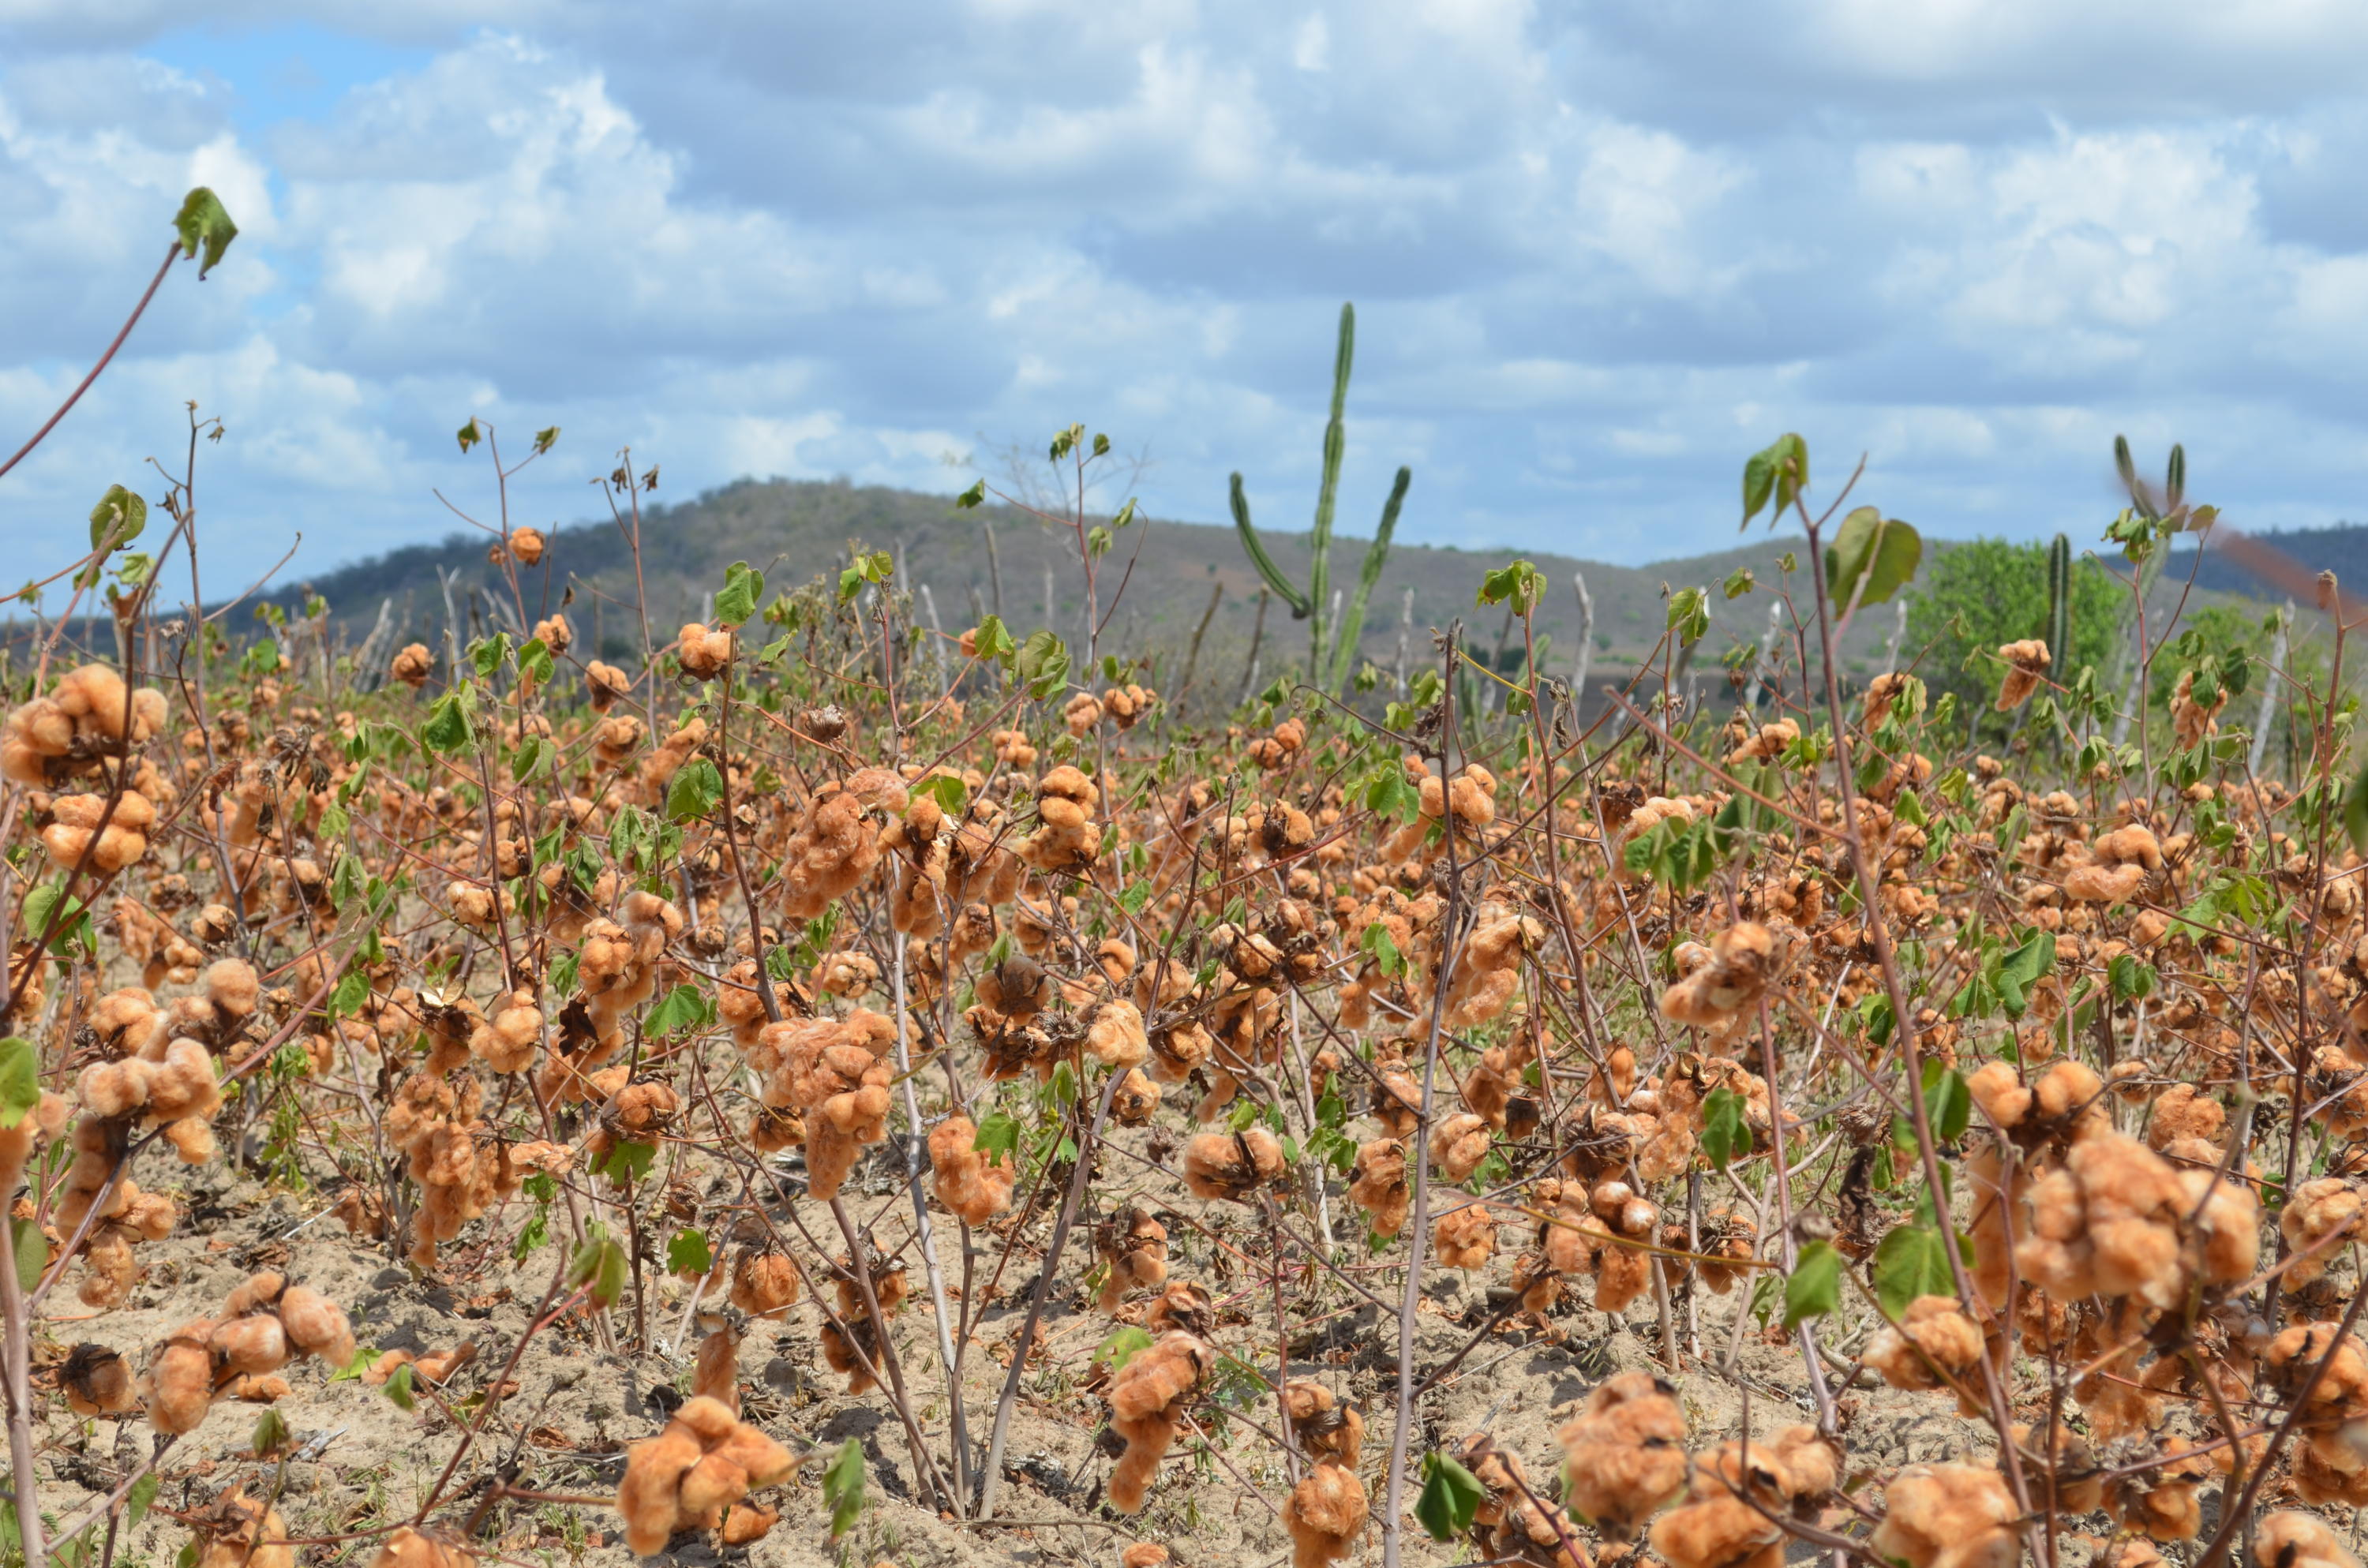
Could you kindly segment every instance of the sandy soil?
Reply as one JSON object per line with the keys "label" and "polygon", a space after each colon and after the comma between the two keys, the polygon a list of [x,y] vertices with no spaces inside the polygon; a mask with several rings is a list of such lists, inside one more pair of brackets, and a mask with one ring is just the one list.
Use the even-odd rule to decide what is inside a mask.
{"label": "sandy soil", "polygon": [[[124,1309],[90,1320],[66,1283],[46,1306],[53,1356],[83,1339],[111,1346],[136,1361],[175,1324],[212,1312],[254,1270],[276,1267],[345,1302],[365,1346],[427,1352],[473,1340],[479,1352],[441,1393],[406,1413],[379,1390],[307,1361],[287,1370],[295,1392],[279,1404],[305,1456],[281,1468],[250,1456],[257,1407],[225,1402],[165,1457],[157,1509],[126,1542],[124,1562],[170,1563],[189,1533],[162,1511],[193,1508],[233,1483],[279,1493],[292,1535],[322,1538],[403,1522],[417,1510],[554,1278],[563,1249],[546,1246],[519,1265],[470,1235],[428,1276],[344,1232],[318,1192],[273,1190],[222,1163],[140,1172],[180,1189],[188,1213],[174,1237],[141,1249],[146,1273]],[[1067,1268],[1054,1285],[1008,1444],[997,1528],[962,1528],[914,1505],[906,1435],[878,1394],[849,1398],[822,1358],[816,1310],[802,1303],[783,1324],[752,1324],[739,1357],[746,1416],[793,1449],[819,1456],[773,1498],[782,1519],[765,1540],[719,1556],[755,1564],[1110,1563],[1133,1540],[1166,1542],[1180,1563],[1265,1568],[1289,1562],[1290,1543],[1275,1513],[1290,1485],[1275,1447],[1248,1425],[1273,1426],[1272,1403],[1245,1377],[1206,1417],[1214,1449],[1179,1440],[1144,1515],[1128,1521],[1100,1506],[1109,1464],[1094,1353],[1111,1329],[1079,1285],[1090,1249],[1073,1239]],[[1417,1376],[1463,1358],[1417,1408],[1415,1454],[1486,1429],[1542,1482],[1556,1471],[1555,1428],[1593,1385],[1620,1369],[1660,1369],[1658,1322],[1649,1297],[1616,1325],[1588,1306],[1489,1328],[1488,1277],[1431,1278],[1418,1320]],[[629,1357],[606,1346],[597,1324],[566,1321],[529,1343],[495,1423],[463,1465],[436,1517],[458,1520],[496,1464],[509,1464],[512,1485],[560,1494],[612,1493],[627,1445],[653,1434],[689,1375],[692,1338],[674,1350],[690,1286],[648,1267],[641,1288],[656,1352]],[[1378,1502],[1397,1378],[1395,1318],[1335,1279],[1315,1273],[1282,1282],[1292,1369],[1361,1403],[1371,1425],[1363,1471]],[[1193,1214],[1239,1252],[1176,1224],[1171,1277],[1204,1281],[1221,1301],[1220,1346],[1247,1362],[1274,1366],[1272,1285],[1244,1260],[1269,1256],[1252,1211],[1222,1204]],[[1698,1441],[1759,1430],[1812,1415],[1798,1351],[1751,1328],[1730,1378],[1689,1358],[1676,1381]],[[1861,1386],[1846,1393],[1853,1471],[1961,1455],[1988,1445],[1985,1429],[1957,1417],[1947,1399]],[[511,1561],[551,1565],[629,1562],[612,1509],[507,1502],[496,1509],[479,1543]],[[112,1486],[150,1439],[144,1424],[71,1420],[55,1405],[42,1435],[50,1511],[71,1514]],[[1015,1258],[964,1352],[972,1437],[980,1449],[1033,1274],[1033,1250]],[[942,1455],[947,1415],[927,1287],[916,1265],[896,1339],[924,1422]],[[866,1451],[872,1505],[841,1542],[829,1543],[818,1462],[852,1437]],[[849,1187],[850,1202],[892,1253],[906,1239],[909,1211],[893,1150],[879,1150]],[[1702,1347],[1713,1364],[1725,1358],[1742,1293],[1697,1302]],[[302,1548],[309,1563],[369,1562],[376,1542],[348,1540]],[[1468,1547],[1437,1545],[1409,1527],[1409,1563],[1470,1561]],[[683,1563],[720,1561],[712,1542],[682,1534],[667,1556]],[[607,1327],[630,1335],[635,1310],[630,1291]],[[959,1239],[946,1235],[947,1269],[960,1289]],[[992,1257],[981,1255],[973,1290],[985,1301]],[[1362,1541],[1358,1560],[1380,1560],[1377,1528]],[[1024,1233],[1034,1248],[1050,1235],[1042,1216]],[[836,1234],[819,1209],[807,1220],[815,1234]],[[1096,1181],[1098,1205],[1108,1208],[1117,1184]],[[1395,1300],[1378,1272],[1367,1288]],[[520,1215],[494,1216],[507,1237]]]}

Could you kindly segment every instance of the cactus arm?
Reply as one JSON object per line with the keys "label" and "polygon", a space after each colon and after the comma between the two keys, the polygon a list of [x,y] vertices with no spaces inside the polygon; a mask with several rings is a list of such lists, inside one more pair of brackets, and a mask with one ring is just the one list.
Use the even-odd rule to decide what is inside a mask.
{"label": "cactus arm", "polygon": [[2167,478],[2166,506],[2175,513],[2183,502],[2186,471],[2183,445],[2174,443],[2169,455]]}
{"label": "cactus arm", "polygon": [[2135,505],[2150,516],[2151,508],[2146,506],[2142,485],[2137,478],[2133,457],[2125,436],[2116,433],[2113,444],[2113,455],[2117,472],[2123,486]]}
{"label": "cactus arm", "polygon": [[1411,477],[1410,468],[1402,466],[1398,471],[1375,536],[1365,555],[1357,588],[1339,626],[1335,631],[1328,688],[1336,692],[1343,688],[1349,666],[1356,653],[1370,597],[1382,574]]}
{"label": "cactus arm", "polygon": [[2070,676],[2071,642],[2070,620],[2072,587],[2070,543],[2066,534],[2055,535],[2049,551],[2047,574],[2048,605],[2047,641],[2062,679]]}
{"label": "cactus arm", "polygon": [[1353,358],[1354,327],[1353,303],[1344,303],[1339,322],[1330,412],[1324,437],[1322,472],[1312,533],[1312,562],[1307,597],[1314,609],[1310,668],[1311,679],[1321,674],[1326,645],[1326,610],[1329,584],[1328,561],[1338,478],[1345,453],[1345,403]]}
{"label": "cactus arm", "polygon": [[1294,619],[1304,619],[1311,612],[1311,600],[1284,577],[1268,554],[1251,519],[1241,474],[1237,471],[1231,475],[1230,500],[1235,524],[1246,551],[1266,585],[1291,608]]}

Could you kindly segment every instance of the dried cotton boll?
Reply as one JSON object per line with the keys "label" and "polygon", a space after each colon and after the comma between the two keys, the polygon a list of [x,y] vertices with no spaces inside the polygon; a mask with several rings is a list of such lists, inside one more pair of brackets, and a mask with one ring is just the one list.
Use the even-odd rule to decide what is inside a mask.
{"label": "dried cotton boll", "polygon": [[1353,1469],[1328,1460],[1318,1462],[1292,1490],[1283,1511],[1283,1521],[1293,1540],[1293,1568],[1322,1568],[1349,1555],[1366,1524],[1369,1502]]}
{"label": "dried cotton boll", "polygon": [[1156,692],[1138,684],[1131,684],[1115,687],[1103,694],[1102,702],[1106,713],[1121,731],[1132,729],[1158,699]]}
{"label": "dried cotton boll", "polygon": [[433,673],[435,660],[431,652],[423,644],[416,642],[405,646],[395,654],[389,667],[389,674],[392,678],[415,690],[424,686]]}
{"label": "dried cotton boll", "polygon": [[1360,1144],[1356,1154],[1349,1193],[1349,1200],[1368,1215],[1374,1236],[1384,1239],[1395,1237],[1405,1228],[1411,1202],[1408,1170],[1403,1143],[1395,1138],[1378,1138]]}
{"label": "dried cotton boll", "polygon": [[868,955],[853,952],[836,952],[825,956],[815,971],[814,984],[817,991],[849,1002],[860,1000],[878,986],[881,972],[878,963]]}
{"label": "dried cotton boll", "polygon": [[1163,1097],[1160,1086],[1144,1074],[1139,1067],[1128,1067],[1122,1075],[1111,1101],[1111,1116],[1120,1125],[1138,1127],[1149,1124]]}
{"label": "dried cotton boll", "polygon": [[462,1546],[450,1543],[404,1525],[389,1536],[369,1568],[474,1568],[478,1557]]}
{"label": "dried cotton boll", "polygon": [[1434,1226],[1433,1243],[1440,1266],[1466,1270],[1484,1268],[1496,1249],[1496,1224],[1485,1207],[1475,1204],[1441,1216]]}
{"label": "dried cotton boll", "polygon": [[2218,687],[2210,705],[2198,702],[2193,692],[2195,670],[2182,670],[2173,695],[2171,709],[2173,722],[2180,746],[2184,749],[2198,746],[2217,730],[2216,719],[2229,699],[2226,687]]}
{"label": "dried cotton boll", "polygon": [[296,1559],[282,1516],[261,1499],[248,1497],[242,1487],[233,1487],[192,1518],[199,1546],[194,1568],[294,1568]]}
{"label": "dried cotton boll", "polygon": [[276,1309],[289,1343],[297,1353],[319,1358],[334,1371],[343,1370],[353,1360],[357,1347],[350,1324],[344,1311],[322,1293],[305,1285],[291,1285],[281,1293]]}
{"label": "dried cotton boll", "polygon": [[1112,1428],[1128,1445],[1113,1468],[1106,1494],[1110,1507],[1129,1516],[1142,1512],[1150,1484],[1201,1381],[1213,1362],[1213,1353],[1202,1339],[1180,1331],[1168,1333],[1130,1359],[1112,1379],[1108,1393]]}
{"label": "dried cotton boll", "polygon": [[933,1191],[939,1202],[973,1227],[982,1225],[1011,1206],[1016,1173],[1008,1163],[991,1163],[987,1153],[976,1148],[978,1129],[968,1117],[957,1114],[941,1122],[929,1135],[928,1143],[932,1171]]}
{"label": "dried cotton boll", "polygon": [[74,1415],[85,1417],[126,1413],[135,1406],[133,1378],[122,1357],[108,1346],[84,1342],[74,1346],[60,1370],[60,1385]]}
{"label": "dried cotton boll", "polygon": [[1113,1069],[1132,1069],[1140,1065],[1150,1054],[1142,1014],[1133,1002],[1121,998],[1110,998],[1096,1005],[1087,1016],[1087,1047],[1099,1062]]}
{"label": "dried cotton boll", "polygon": [[1053,979],[1036,960],[1021,952],[1013,952],[1000,963],[982,971],[973,984],[978,1001],[1005,1018],[1021,1022],[1035,1017],[1052,1001],[1054,988]]}
{"label": "dried cotton boll", "polygon": [[2280,1214],[2280,1230],[2294,1260],[2283,1278],[2283,1289],[2289,1293],[2300,1290],[2323,1276],[2344,1244],[2362,1230],[2363,1200],[2359,1186],[2342,1177],[2322,1177],[2301,1184]]}
{"label": "dried cotton boll", "polygon": [[[1170,1554],[1167,1547],[1155,1542],[1138,1541],[1127,1545],[1121,1552],[1121,1568],[1167,1568],[1170,1561]],[[2271,1564],[2262,1568],[2272,1568]],[[2273,1568],[2283,1568],[2283,1564]]]}
{"label": "dried cotton boll", "polygon": [[2361,1568],[2358,1561],[2329,1525],[2312,1514],[2289,1508],[2269,1514],[2256,1522],[2251,1556],[2256,1568]]}
{"label": "dried cotton boll", "polygon": [[520,990],[511,994],[508,1005],[474,1027],[469,1038],[469,1050],[493,1072],[505,1074],[523,1071],[533,1063],[540,1043],[544,1017],[534,1004],[534,992]]}
{"label": "dried cotton boll", "polygon": [[2110,905],[2123,903],[2136,896],[2145,884],[2147,874],[2144,867],[2133,863],[2109,868],[2089,863],[2072,867],[2064,874],[2063,895],[2075,903]]}
{"label": "dried cotton boll", "polygon": [[785,1255],[764,1251],[744,1253],[734,1269],[729,1299],[731,1305],[757,1318],[778,1318],[801,1299],[803,1277],[793,1260]]}
{"label": "dried cotton boll", "polygon": [[1520,989],[1520,960],[1524,951],[1534,951],[1544,942],[1544,926],[1533,915],[1508,913],[1481,918],[1457,963],[1447,1000],[1446,1027],[1456,1030],[1471,1029],[1501,1016]]}
{"label": "dried cotton boll", "polygon": [[1101,702],[1089,692],[1078,692],[1068,700],[1063,710],[1063,722],[1072,736],[1083,737],[1102,721],[1103,710]]}
{"label": "dried cotton boll", "polygon": [[791,835],[783,854],[783,879],[788,889],[783,910],[791,921],[817,919],[833,903],[862,883],[877,869],[882,855],[880,824],[872,819],[850,778],[848,789],[828,784],[811,800],[805,818]]}
{"label": "dried cotton boll", "polygon": [[1900,1471],[1885,1489],[1886,1514],[1871,1536],[1870,1546],[1883,1557],[1906,1563],[1908,1568],[2013,1568],[2021,1552],[2018,1509],[2002,1476],[1996,1470],[1965,1465],[1915,1465]]}
{"label": "dried cotton boll", "polygon": [[2164,1441],[2163,1453],[2172,1461],[2147,1471],[2116,1478],[2105,1487],[2105,1511],[2123,1527],[2157,1541],[2192,1540],[2199,1534],[2202,1519],[2197,1486],[2213,1474],[2205,1457],[2188,1453],[2190,1445],[2175,1436]]}
{"label": "dried cotton boll", "polygon": [[1019,856],[1029,867],[1046,875],[1081,874],[1099,857],[1102,844],[1103,827],[1092,820],[1099,801],[1099,789],[1076,767],[1064,764],[1049,771],[1035,788],[1039,829],[1018,846]]}
{"label": "dried cotton boll", "polygon": [[1710,961],[1692,971],[1664,993],[1659,1005],[1664,1016],[1682,1025],[1715,1029],[1728,1028],[1743,1010],[1757,1003],[1778,966],[1774,937],[1767,926],[1743,921],[1719,934],[1712,945]]}
{"label": "dried cotton boll", "polygon": [[1567,1502],[1611,1540],[1629,1540],[1643,1522],[1678,1494],[1687,1482],[1686,1424],[1672,1385],[1649,1373],[1631,1372],[1611,1378],[1590,1393],[1577,1417],[1557,1434],[1565,1450]]}
{"label": "dried cotton boll", "polygon": [[1187,1146],[1183,1172],[1188,1189],[1200,1198],[1247,1200],[1255,1191],[1282,1177],[1285,1166],[1281,1149],[1274,1135],[1261,1125],[1231,1134],[1210,1132],[1196,1135]]}
{"label": "dried cotton boll", "polygon": [[212,1359],[209,1343],[215,1326],[211,1319],[199,1319],[174,1329],[155,1353],[138,1390],[142,1409],[152,1427],[160,1435],[180,1435],[195,1430],[206,1415],[212,1399]]}
{"label": "dried cotton boll", "polygon": [[[2008,667],[1994,708],[1998,712],[2010,711],[2021,706],[2035,690],[2044,673],[2051,666],[2050,652],[2044,641],[2032,639],[2004,644],[1997,650],[1997,655]],[[1913,1563],[1910,1568],[1927,1568],[1926,1563]]]}
{"label": "dried cotton boll", "polygon": [[1780,1519],[1783,1501],[1782,1481],[1766,1449],[1732,1442],[1722,1445],[1708,1460],[1693,1465],[1687,1501],[1654,1522],[1649,1535],[1653,1551],[1672,1568],[1781,1568],[1786,1537]]}
{"label": "dried cotton boll", "polygon": [[656,1555],[678,1528],[720,1527],[725,1510],[754,1490],[777,1484],[793,1473],[797,1462],[788,1450],[756,1428],[741,1423],[725,1405],[712,1397],[696,1396],[685,1402],[657,1437],[630,1448],[616,1505],[626,1522],[626,1543],[638,1556]]}
{"label": "dried cotton boll", "polygon": [[1912,1300],[1897,1324],[1886,1325],[1873,1336],[1863,1355],[1863,1362],[1893,1388],[1915,1392],[1964,1384],[1978,1364],[1984,1350],[1984,1335],[1953,1298],[1928,1294]]}
{"label": "dried cotton boll", "polygon": [[677,639],[677,654],[683,673],[694,679],[710,680],[721,675],[733,658],[733,633],[727,629],[710,630],[704,623],[689,622],[682,627]]}
{"label": "dried cotton boll", "polygon": [[1448,1118],[1431,1136],[1430,1154],[1433,1165],[1450,1183],[1460,1184],[1468,1179],[1487,1153],[1490,1141],[1490,1127],[1483,1118],[1465,1112]]}
{"label": "dried cotton boll", "polygon": [[725,1547],[736,1547],[748,1545],[768,1534],[780,1519],[779,1510],[768,1506],[742,1502],[731,1506],[725,1513],[720,1539]]}
{"label": "dried cotton boll", "polygon": [[1288,1416],[1288,1431],[1312,1459],[1335,1460],[1353,1470],[1359,1462],[1365,1428],[1362,1414],[1353,1405],[1342,1403],[1328,1388],[1309,1379],[1293,1379],[1284,1386],[1284,1403]]}
{"label": "dried cotton boll", "polygon": [[267,1313],[229,1319],[218,1324],[208,1343],[217,1366],[234,1373],[259,1373],[274,1371],[289,1360],[285,1332],[277,1316]]}
{"label": "dried cotton boll", "polygon": [[1474,1540],[1490,1560],[1521,1558],[1547,1568],[1592,1568],[1584,1548],[1566,1528],[1542,1490],[1530,1483],[1518,1456],[1497,1449],[1488,1437],[1482,1434],[1465,1440],[1456,1456],[1481,1484],[1486,1494],[1474,1514]]}
{"label": "dried cotton boll", "polygon": [[1099,1223],[1095,1232],[1096,1252],[1108,1271],[1098,1295],[1098,1307],[1106,1313],[1115,1312],[1130,1290],[1159,1290],[1167,1282],[1167,1229],[1152,1213],[1134,1206]]}

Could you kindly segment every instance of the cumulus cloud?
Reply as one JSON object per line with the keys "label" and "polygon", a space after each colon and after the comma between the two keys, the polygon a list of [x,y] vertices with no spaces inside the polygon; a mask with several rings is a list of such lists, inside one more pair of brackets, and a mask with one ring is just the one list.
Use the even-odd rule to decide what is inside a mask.
{"label": "cumulus cloud", "polygon": [[[1834,472],[1865,450],[1873,495],[1938,532],[2093,530],[2111,434],[2188,443],[2198,489],[2254,523],[2317,523],[2343,514],[2363,468],[2349,381],[2368,345],[2368,222],[2356,187],[2368,122],[2349,96],[2368,25],[2333,0],[2260,0],[2214,8],[1780,0],[1747,28],[1709,0],[1380,0],[1277,9],[1240,0],[885,0],[858,8],[519,0],[381,8],[333,0],[237,0],[195,48],[176,9],[137,0],[0,0],[0,287],[12,301],[12,355],[0,368],[0,431],[31,428],[87,366],[157,264],[181,189],[213,184],[244,227],[232,261],[205,283],[176,274],[120,365],[38,458],[0,484],[0,539],[22,554],[187,437],[185,399],[230,426],[204,458],[212,535],[259,568],[302,530],[312,567],[448,530],[434,494],[479,495],[488,475],[450,436],[466,417],[566,433],[512,497],[529,518],[581,516],[585,480],[627,444],[684,487],[771,472],[958,489],[944,454],[1087,419],[1156,457],[1143,499],[1158,516],[1220,517],[1226,471],[1243,469],[1262,516],[1296,517],[1311,489],[1338,301],[1360,301],[1345,517],[1370,517],[1397,462],[1416,466],[1409,538],[1646,560],[1725,541],[1740,457],[1784,428],[1803,430]],[[304,36],[350,43],[338,91],[302,111],[259,108]]]}

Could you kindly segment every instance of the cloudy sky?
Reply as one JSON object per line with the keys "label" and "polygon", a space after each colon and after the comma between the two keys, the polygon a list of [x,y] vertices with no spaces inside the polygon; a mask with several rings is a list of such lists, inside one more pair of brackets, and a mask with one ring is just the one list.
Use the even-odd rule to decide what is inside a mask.
{"label": "cloudy sky", "polygon": [[1140,487],[1156,516],[1221,519],[1226,471],[1239,466],[1273,527],[1305,526],[1338,301],[1360,311],[1343,517],[1364,530],[1398,461],[1415,466],[1408,537],[1645,562],[1731,540],[1741,458],[1786,428],[1805,434],[1827,485],[1864,451],[1867,497],[1941,535],[2093,533],[2110,512],[2110,437],[2189,446],[2192,491],[2257,528],[2365,517],[2362,381],[2368,369],[2368,12],[2352,0],[871,0],[852,6],[763,0],[417,0],[364,6],[334,0],[0,0],[0,448],[14,449],[89,364],[155,266],[183,189],[212,184],[245,232],[212,278],[176,271],[118,366],[38,455],[0,483],[0,577],[57,562],[98,492],[185,445],[188,399],[229,426],[200,460],[205,517],[224,573],[268,564],[301,531],[313,570],[452,528],[434,493],[483,506],[491,477],[450,433],[483,415],[515,443],[551,423],[565,434],[514,496],[520,521],[588,516],[587,480],[629,444],[676,496],[741,475],[837,476],[952,492],[993,464],[991,450],[1080,419],[1155,459]]}

